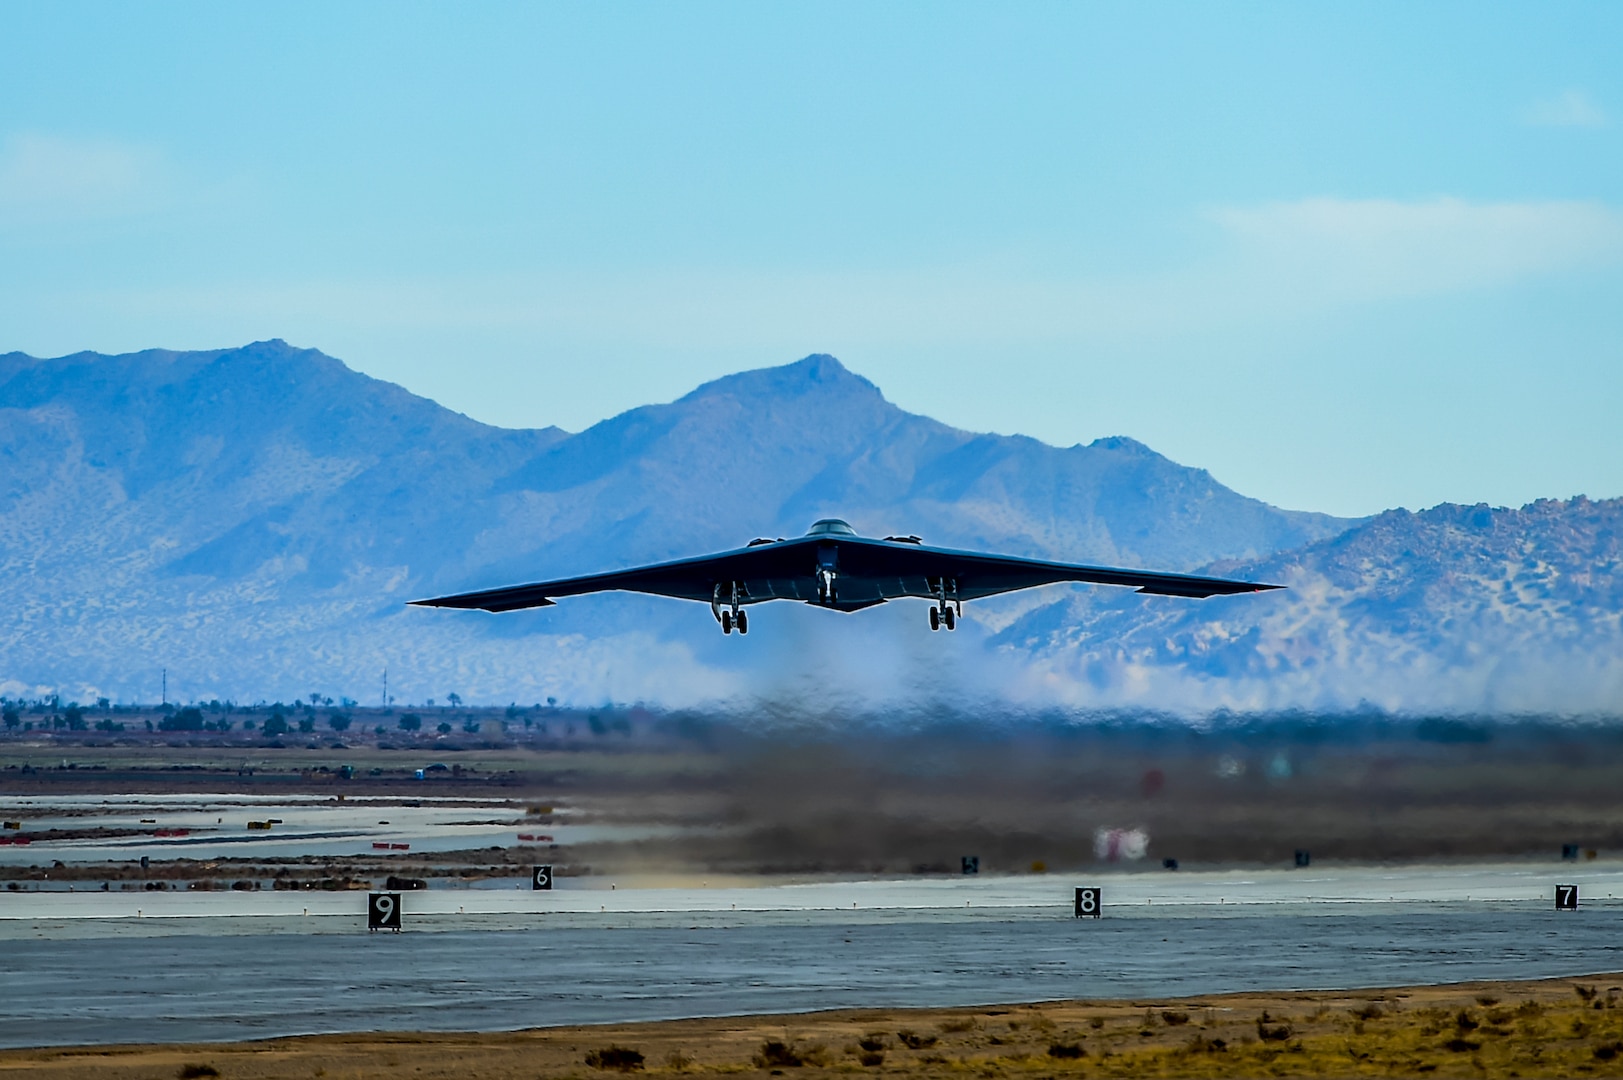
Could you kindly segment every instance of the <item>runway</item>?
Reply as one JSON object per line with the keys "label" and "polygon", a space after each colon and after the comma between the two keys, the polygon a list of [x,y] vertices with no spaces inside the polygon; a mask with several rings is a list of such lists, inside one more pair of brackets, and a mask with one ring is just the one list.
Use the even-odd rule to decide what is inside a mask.
{"label": "runway", "polygon": [[[1352,870],[1294,874],[1105,875],[1106,918],[1070,918],[1068,877],[916,882],[828,882],[772,889],[577,889],[546,893],[447,890],[408,895],[407,933],[367,934],[359,914],[365,894],[140,895],[26,894],[0,897],[6,964],[0,974],[0,1046],[243,1039],[287,1034],[376,1030],[473,1030],[851,1007],[942,1006],[1068,998],[1151,998],[1242,990],[1320,989],[1569,975],[1623,969],[1623,901],[1603,898],[1617,875],[1541,866],[1417,871]],[[1546,880],[1571,877],[1586,888],[1584,909],[1560,914],[1542,893]],[[1508,878],[1512,896],[1462,896]],[[137,901],[148,905],[137,920],[112,907]]]}

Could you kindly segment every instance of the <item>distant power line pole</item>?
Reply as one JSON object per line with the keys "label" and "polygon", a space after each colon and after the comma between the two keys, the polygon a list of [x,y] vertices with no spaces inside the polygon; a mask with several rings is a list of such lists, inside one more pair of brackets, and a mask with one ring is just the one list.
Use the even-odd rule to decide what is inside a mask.
{"label": "distant power line pole", "polygon": [[383,670],[383,679],[382,706],[387,709],[388,703],[387,680],[387,666]]}
{"label": "distant power line pole", "polygon": [[162,672],[162,681],[161,702],[162,706],[167,704],[167,671],[165,667]]}

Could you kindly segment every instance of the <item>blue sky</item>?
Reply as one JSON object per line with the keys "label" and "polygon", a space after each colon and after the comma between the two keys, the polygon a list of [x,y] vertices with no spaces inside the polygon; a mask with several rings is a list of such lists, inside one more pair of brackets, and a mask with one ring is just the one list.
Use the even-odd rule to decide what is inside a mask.
{"label": "blue sky", "polygon": [[1623,496],[1623,8],[1623,4],[1052,4],[420,5],[400,4],[4,4],[0,22],[0,352],[221,347],[274,336],[313,347],[493,424],[581,426],[730,372],[831,351],[903,406],[970,429],[1026,433],[1061,445],[1124,433],[1275,504],[1351,514],[1453,501],[1517,504],[1541,496]]}

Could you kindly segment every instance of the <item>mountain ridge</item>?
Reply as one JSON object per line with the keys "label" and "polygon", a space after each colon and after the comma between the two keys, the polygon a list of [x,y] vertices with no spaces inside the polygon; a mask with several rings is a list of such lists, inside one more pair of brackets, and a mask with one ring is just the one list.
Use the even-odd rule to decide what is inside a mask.
{"label": "mountain ridge", "polygon": [[[825,354],[711,380],[673,401],[634,408],[579,431],[494,428],[351,369],[334,358],[275,339],[235,349],[0,359],[0,601],[12,617],[0,627],[0,691],[62,689],[70,696],[148,698],[161,668],[181,695],[251,698],[327,690],[355,696],[387,666],[402,698],[461,693],[467,700],[638,700],[673,705],[805,697],[841,702],[934,700],[1201,709],[1439,702],[1420,681],[1372,698],[1353,684],[1395,657],[1418,671],[1464,671],[1459,635],[1426,621],[1426,604],[1481,603],[1487,570],[1450,580],[1445,569],[1474,535],[1440,511],[1419,525],[1399,511],[1358,520],[1273,508],[1120,434],[1057,448],[1026,437],[967,432],[897,408],[877,386]],[[405,599],[734,548],[757,535],[795,535],[820,516],[842,516],[868,534],[916,533],[935,544],[1099,564],[1298,575],[1290,599],[1153,604],[1105,590],[1040,591],[977,604],[958,634],[932,637],[905,603],[851,618],[777,604],[755,617],[747,648],[716,633],[706,613],[676,602],[619,594],[500,617],[403,609]],[[1612,569],[1583,578],[1556,533],[1611,528],[1609,515],[1562,503],[1561,510],[1494,521],[1537,551],[1550,544],[1570,594],[1520,630],[1558,640],[1608,687],[1610,668],[1572,627],[1612,625],[1585,614],[1617,603]],[[1379,571],[1409,561],[1437,577],[1430,590],[1383,592]],[[1474,689],[1443,704],[1522,699]],[[1495,648],[1551,657],[1495,630]],[[1339,652],[1313,642],[1357,639]]]}

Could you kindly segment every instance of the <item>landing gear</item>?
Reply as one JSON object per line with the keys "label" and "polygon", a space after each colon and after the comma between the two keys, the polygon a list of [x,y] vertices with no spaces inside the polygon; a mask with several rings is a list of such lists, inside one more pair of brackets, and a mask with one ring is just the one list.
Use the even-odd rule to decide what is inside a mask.
{"label": "landing gear", "polygon": [[958,595],[956,579],[932,579],[936,603],[931,607],[929,616],[931,631],[939,630],[943,624],[948,631],[955,630],[957,621],[962,612],[962,602]]}
{"label": "landing gear", "polygon": [[725,596],[722,583],[714,585],[711,604],[713,615],[722,628],[724,634],[731,634],[735,626],[740,634],[746,634],[748,630],[747,614],[740,607],[747,592],[738,581],[727,583]]}

